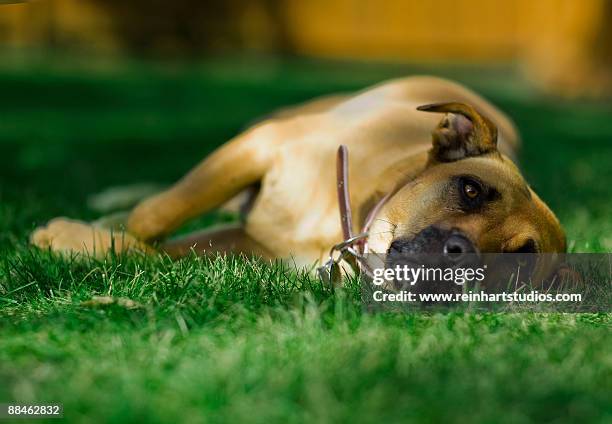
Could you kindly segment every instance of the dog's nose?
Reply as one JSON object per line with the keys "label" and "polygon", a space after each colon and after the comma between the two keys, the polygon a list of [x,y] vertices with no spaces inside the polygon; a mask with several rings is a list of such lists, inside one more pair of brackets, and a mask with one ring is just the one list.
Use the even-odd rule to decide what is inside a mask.
{"label": "dog's nose", "polygon": [[471,241],[464,236],[458,233],[454,233],[449,236],[445,242],[443,248],[443,254],[453,261],[458,262],[465,258],[465,256],[469,254],[476,253],[476,250],[474,246]]}

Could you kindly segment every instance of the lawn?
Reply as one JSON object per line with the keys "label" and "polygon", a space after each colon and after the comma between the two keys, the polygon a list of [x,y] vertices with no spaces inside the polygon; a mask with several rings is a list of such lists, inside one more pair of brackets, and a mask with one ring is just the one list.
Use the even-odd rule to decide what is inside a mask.
{"label": "lawn", "polygon": [[[70,66],[60,60],[21,64],[6,60],[0,72],[0,402],[38,403],[61,402],[68,422],[400,422],[612,422],[612,325],[611,314],[369,314],[362,312],[359,289],[354,283],[334,291],[306,274],[245,258],[188,258],[174,262],[164,258],[110,256],[104,261],[62,259],[27,247],[28,233],[36,226],[57,215],[88,219],[97,217],[86,205],[87,196],[110,186],[141,182],[170,183],[250,121],[278,107],[325,93],[358,89],[390,77],[432,71],[408,66],[294,61],[222,59],[204,63],[163,66],[145,61],[111,66],[81,63]],[[565,101],[535,95],[528,85],[509,70],[442,67],[435,73],[457,79],[486,94],[515,119],[525,139],[521,165],[530,183],[559,216],[568,234],[570,252],[612,251],[612,166],[612,106],[608,103]],[[197,228],[230,218],[215,212],[187,225]],[[91,304],[92,296],[113,296],[117,301],[110,305]]]}

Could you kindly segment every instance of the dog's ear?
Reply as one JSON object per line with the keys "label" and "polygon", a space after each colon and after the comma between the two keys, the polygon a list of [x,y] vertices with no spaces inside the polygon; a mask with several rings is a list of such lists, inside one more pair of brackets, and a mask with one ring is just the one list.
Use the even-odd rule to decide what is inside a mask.
{"label": "dog's ear", "polygon": [[432,133],[432,148],[430,152],[430,160],[441,162],[449,162],[471,157],[491,153],[497,151],[497,128],[491,121],[470,105],[456,102],[441,103],[419,106],[416,110],[428,112],[445,113],[447,114]]}

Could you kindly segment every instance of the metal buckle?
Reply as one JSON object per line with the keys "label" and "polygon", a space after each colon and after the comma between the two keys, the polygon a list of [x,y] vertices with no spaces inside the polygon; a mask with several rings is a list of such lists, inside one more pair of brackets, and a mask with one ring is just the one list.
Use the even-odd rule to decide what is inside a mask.
{"label": "metal buckle", "polygon": [[333,252],[338,251],[338,252],[342,252],[348,249],[354,245],[357,241],[367,238],[368,234],[369,233],[365,232],[354,236],[344,241],[333,246],[330,251],[330,257],[333,256]]}
{"label": "metal buckle", "polygon": [[[346,261],[357,273],[360,269],[358,262],[356,262],[363,258],[351,247],[358,241],[368,237],[368,232],[359,234],[333,246],[330,250],[329,257],[325,264],[318,268],[317,272],[320,278],[327,284],[340,285],[342,278],[341,268],[339,264],[342,260]],[[339,252],[340,254],[336,260],[333,256],[334,252]]]}

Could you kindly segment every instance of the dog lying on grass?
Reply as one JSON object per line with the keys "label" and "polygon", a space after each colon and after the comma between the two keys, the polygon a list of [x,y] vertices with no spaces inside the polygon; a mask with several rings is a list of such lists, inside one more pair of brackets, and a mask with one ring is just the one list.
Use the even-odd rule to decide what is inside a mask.
{"label": "dog lying on grass", "polygon": [[[374,207],[367,243],[371,252],[400,254],[405,250],[420,253],[523,252],[563,252],[566,248],[565,236],[557,218],[527,184],[513,161],[519,146],[519,137],[510,119],[483,98],[459,84],[432,77],[411,77],[387,82],[355,94],[324,97],[278,112],[240,134],[211,154],[172,187],[141,202],[131,212],[123,233],[96,225],[58,217],[31,235],[33,245],[59,252],[104,255],[112,248],[117,251],[137,250],[148,253],[165,252],[177,258],[192,251],[245,253],[270,258],[291,258],[297,265],[310,265],[327,259],[330,248],[344,239],[340,223],[334,162],[338,145],[347,145],[349,153],[350,202],[354,212],[353,231],[358,234]],[[242,192],[248,192],[243,223],[207,230],[174,240],[167,237],[186,221],[223,204]]]}

